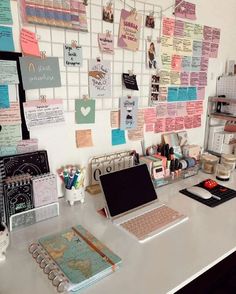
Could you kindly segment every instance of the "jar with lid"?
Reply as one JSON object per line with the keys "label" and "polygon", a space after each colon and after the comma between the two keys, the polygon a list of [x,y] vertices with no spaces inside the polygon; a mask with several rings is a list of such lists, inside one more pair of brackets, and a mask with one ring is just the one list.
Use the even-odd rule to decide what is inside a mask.
{"label": "jar with lid", "polygon": [[201,159],[200,159],[202,171],[209,174],[214,174],[216,170],[217,163],[219,162],[219,158],[213,155],[206,153],[207,154],[202,154]]}
{"label": "jar with lid", "polygon": [[232,172],[235,168],[236,164],[236,155],[234,154],[222,154],[221,157],[221,164],[222,164],[230,168]]}
{"label": "jar with lid", "polygon": [[219,180],[224,181],[228,181],[230,178],[231,172],[231,168],[227,166],[226,166],[223,164],[218,164],[216,170],[216,178]]}

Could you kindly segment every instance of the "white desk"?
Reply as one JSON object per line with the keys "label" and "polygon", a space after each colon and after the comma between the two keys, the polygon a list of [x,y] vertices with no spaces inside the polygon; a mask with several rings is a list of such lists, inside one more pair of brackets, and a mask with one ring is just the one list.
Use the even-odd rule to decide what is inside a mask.
{"label": "white desk", "polygon": [[[195,184],[209,176],[201,173],[197,176],[192,177],[177,183],[160,188],[157,191],[160,200],[175,209],[189,216],[189,220],[143,244],[139,243],[111,224],[109,220],[103,218],[95,212],[95,208],[101,208],[100,197],[87,195],[84,205],[78,203],[72,208],[61,200],[61,215],[57,217],[17,231],[11,234],[11,244],[7,252],[7,260],[4,264],[0,264],[0,294],[46,294],[55,293],[54,287],[27,251],[28,244],[42,236],[57,232],[70,226],[80,223],[121,257],[123,261],[120,270],[82,291],[85,294],[105,294],[109,293],[116,294],[152,294],[173,293],[236,250],[236,198],[222,204],[212,209],[179,193],[180,189]],[[236,172],[226,185],[236,189]]]}

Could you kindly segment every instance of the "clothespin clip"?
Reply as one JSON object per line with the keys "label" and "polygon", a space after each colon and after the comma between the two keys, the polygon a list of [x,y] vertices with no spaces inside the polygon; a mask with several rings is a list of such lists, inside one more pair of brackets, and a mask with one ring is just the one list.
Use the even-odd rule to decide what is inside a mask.
{"label": "clothespin clip", "polygon": [[71,46],[72,48],[76,48],[77,46],[77,41],[76,40],[72,40],[71,42]]}
{"label": "clothespin clip", "polygon": [[154,11],[150,11],[149,15],[150,17],[154,17]]}
{"label": "clothespin clip", "polygon": [[152,40],[152,36],[147,36],[148,43],[149,42],[153,41]]}
{"label": "clothespin clip", "polygon": [[101,58],[99,57],[96,58],[97,62],[101,62]]}
{"label": "clothespin clip", "polygon": [[106,6],[109,8],[111,8],[113,4],[113,3],[114,2],[111,1],[107,2]]}
{"label": "clothespin clip", "polygon": [[40,95],[40,102],[42,103],[46,103],[47,102],[46,95]]}
{"label": "clothespin clip", "polygon": [[41,59],[46,59],[46,51],[41,51],[40,53]]}
{"label": "clothespin clip", "polygon": [[110,30],[106,30],[106,36],[109,37],[111,36],[111,31]]}
{"label": "clothespin clip", "polygon": [[129,76],[133,76],[134,74],[133,75],[133,70],[128,70],[128,72]]}
{"label": "clothespin clip", "polygon": [[84,95],[82,96],[83,100],[88,100],[89,99],[89,95]]}
{"label": "clothespin clip", "polygon": [[83,0],[83,5],[88,6],[88,0]]}
{"label": "clothespin clip", "polygon": [[133,14],[134,14],[134,17],[136,21],[137,19],[137,12],[136,8],[132,8],[130,13]]}

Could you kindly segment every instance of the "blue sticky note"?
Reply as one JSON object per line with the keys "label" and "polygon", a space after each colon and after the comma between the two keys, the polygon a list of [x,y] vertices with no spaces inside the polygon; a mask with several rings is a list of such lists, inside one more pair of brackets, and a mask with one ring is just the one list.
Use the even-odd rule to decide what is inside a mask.
{"label": "blue sticky note", "polygon": [[202,56],[202,41],[198,41],[194,40],[193,43],[193,56],[200,56],[198,57]]}
{"label": "blue sticky note", "polygon": [[10,106],[9,97],[8,86],[6,85],[0,85],[0,108],[9,108]]}
{"label": "blue sticky note", "polygon": [[0,149],[0,156],[5,156],[17,154],[17,151],[16,146],[1,146]]}
{"label": "blue sticky note", "polygon": [[178,87],[169,87],[168,90],[168,95],[167,99],[169,103],[170,102],[178,101]]}
{"label": "blue sticky note", "polygon": [[180,87],[178,91],[178,101],[187,101],[188,99],[188,87]]}
{"label": "blue sticky note", "polygon": [[112,146],[116,145],[125,144],[126,142],[125,135],[125,131],[123,130],[117,129],[113,129],[112,132]]}
{"label": "blue sticky note", "polygon": [[200,71],[201,67],[201,57],[192,57],[192,71],[196,72]]}
{"label": "blue sticky note", "polygon": [[12,29],[11,27],[1,26],[0,27],[0,51],[7,51],[14,52],[15,50],[13,38]]}
{"label": "blue sticky note", "polygon": [[0,24],[13,24],[11,9],[10,0],[1,0],[0,3]]}
{"label": "blue sticky note", "polygon": [[188,90],[188,100],[197,100],[197,88],[195,87],[189,87]]}
{"label": "blue sticky note", "polygon": [[187,72],[191,71],[191,56],[184,56],[182,57],[182,61],[181,68],[182,66],[182,71],[186,71]]}

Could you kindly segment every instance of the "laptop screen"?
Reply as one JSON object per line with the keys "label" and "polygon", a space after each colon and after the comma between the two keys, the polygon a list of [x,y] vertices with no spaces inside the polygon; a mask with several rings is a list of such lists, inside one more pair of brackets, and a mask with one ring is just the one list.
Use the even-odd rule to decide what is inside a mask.
{"label": "laptop screen", "polygon": [[100,176],[100,181],[104,194],[111,217],[113,217],[150,202],[157,199],[157,196],[149,173],[146,165],[142,164],[137,166],[122,170]]}

